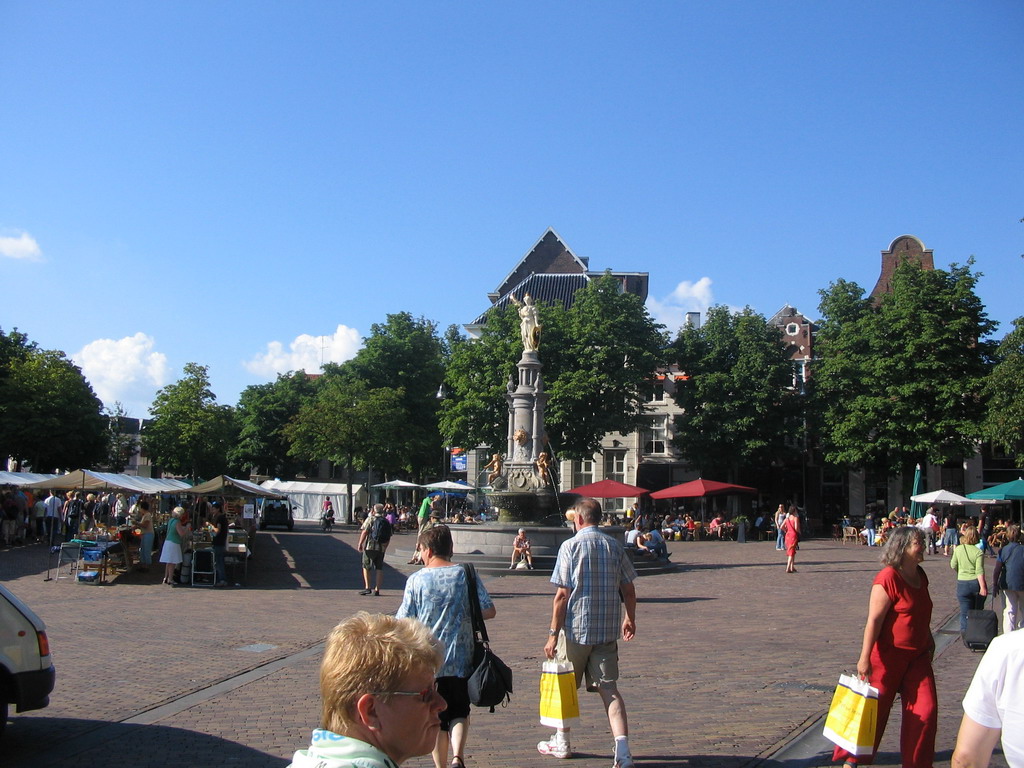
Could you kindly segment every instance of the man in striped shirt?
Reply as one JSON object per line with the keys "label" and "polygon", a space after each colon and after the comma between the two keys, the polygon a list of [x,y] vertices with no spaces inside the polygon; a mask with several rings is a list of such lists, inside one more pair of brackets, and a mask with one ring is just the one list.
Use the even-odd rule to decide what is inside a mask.
{"label": "man in striped shirt", "polygon": [[[601,696],[615,741],[614,768],[634,768],[628,742],[628,725],[624,701],[617,688],[618,670],[617,637],[629,642],[635,634],[636,593],[634,583],[636,573],[631,560],[620,542],[600,532],[598,526],[603,511],[595,499],[585,498],[576,503],[573,519],[576,534],[560,546],[551,580],[556,587],[548,639],[544,651],[547,658],[573,662],[578,689],[585,676],[588,690],[597,690]],[[538,744],[538,752],[560,758],[572,757],[568,729],[558,729],[551,738]],[[625,608],[625,618],[621,617],[621,607]]]}

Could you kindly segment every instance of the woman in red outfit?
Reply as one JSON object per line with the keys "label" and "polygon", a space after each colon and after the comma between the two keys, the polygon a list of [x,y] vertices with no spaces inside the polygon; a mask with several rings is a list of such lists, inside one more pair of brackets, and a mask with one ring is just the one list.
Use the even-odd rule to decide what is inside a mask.
{"label": "woman in red outfit", "polygon": [[796,573],[795,562],[796,554],[800,537],[800,522],[798,513],[795,506],[790,506],[786,519],[782,526],[787,557],[786,573]]}
{"label": "woman in red outfit", "polygon": [[[901,744],[902,765],[906,768],[932,768],[937,724],[937,702],[932,660],[935,648],[930,629],[932,607],[926,573],[918,564],[924,560],[925,536],[921,529],[909,526],[894,529],[885,544],[882,555],[883,568],[874,579],[860,657],[857,664],[858,675],[879,690],[875,746],[876,753],[896,694],[900,694],[902,707]],[[875,756],[856,758],[837,746],[832,757],[835,761],[843,760],[847,766],[871,763]]]}

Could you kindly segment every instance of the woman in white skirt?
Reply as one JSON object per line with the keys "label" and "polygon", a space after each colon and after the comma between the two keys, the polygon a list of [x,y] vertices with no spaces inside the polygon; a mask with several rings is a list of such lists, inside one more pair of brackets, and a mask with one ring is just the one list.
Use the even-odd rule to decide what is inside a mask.
{"label": "woman in white skirt", "polygon": [[190,527],[181,521],[184,511],[183,507],[175,507],[172,512],[172,516],[168,523],[166,536],[160,556],[160,562],[165,563],[165,575],[162,584],[174,585],[174,572],[177,566],[181,564],[183,559],[182,544],[190,534]]}

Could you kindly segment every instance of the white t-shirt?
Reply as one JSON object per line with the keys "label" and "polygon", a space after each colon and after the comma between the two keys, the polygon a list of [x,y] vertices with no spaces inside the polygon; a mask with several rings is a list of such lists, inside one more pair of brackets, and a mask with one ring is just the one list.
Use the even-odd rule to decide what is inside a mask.
{"label": "white t-shirt", "polygon": [[1002,748],[1007,763],[1014,768],[1024,766],[1024,629],[995,637],[979,665],[963,701],[963,710],[973,720],[984,727],[1002,729]]}
{"label": "white t-shirt", "polygon": [[917,527],[924,530],[932,530],[934,524],[938,522],[934,514],[930,513],[925,514],[918,523]]}

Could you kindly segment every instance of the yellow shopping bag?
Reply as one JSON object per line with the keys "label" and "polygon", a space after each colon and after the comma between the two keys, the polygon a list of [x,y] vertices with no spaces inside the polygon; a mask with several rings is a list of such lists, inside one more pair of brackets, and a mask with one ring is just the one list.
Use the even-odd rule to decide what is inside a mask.
{"label": "yellow shopping bag", "polygon": [[824,736],[831,741],[853,755],[868,755],[873,754],[878,712],[878,690],[855,676],[841,675],[825,722]]}
{"label": "yellow shopping bag", "polygon": [[579,707],[574,669],[570,662],[545,661],[542,665],[542,673],[540,683],[540,722],[544,725],[557,728],[566,728],[579,718]]}

